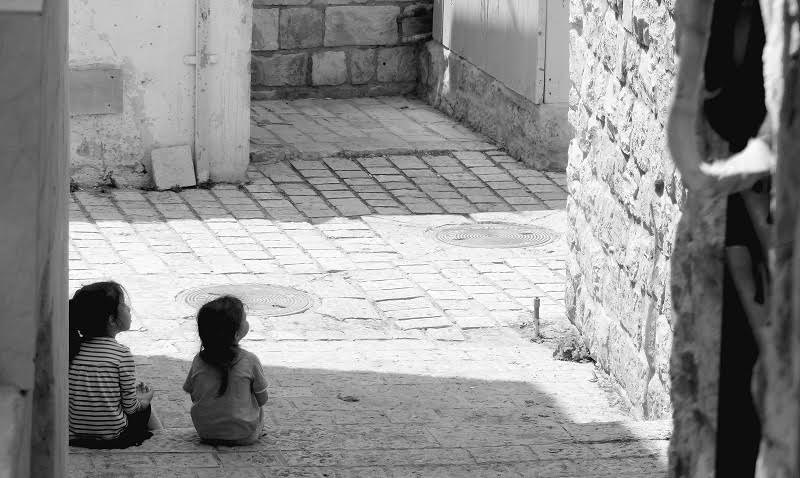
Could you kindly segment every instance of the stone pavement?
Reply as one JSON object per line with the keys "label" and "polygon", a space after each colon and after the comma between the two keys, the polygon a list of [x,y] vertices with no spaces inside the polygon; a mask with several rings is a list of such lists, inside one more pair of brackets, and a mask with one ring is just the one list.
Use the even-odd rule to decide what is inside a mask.
{"label": "stone pavement", "polygon": [[252,103],[251,153],[255,160],[284,159],[288,156],[314,159],[343,153],[362,154],[395,154],[421,152],[460,151],[484,151],[497,149],[486,138],[457,123],[442,113],[420,101],[399,97],[379,98],[325,99],[309,99],[289,101],[257,101]]}
{"label": "stone pavement", "polygon": [[[610,405],[591,365],[554,361],[548,347],[522,337],[518,328],[531,323],[535,298],[539,298],[542,336],[555,339],[567,326],[564,315],[564,237],[539,248],[472,248],[440,243],[431,232],[438,226],[482,222],[506,222],[544,227],[564,233],[564,174],[533,171],[419,102],[398,98],[254,103],[254,121],[270,134],[284,135],[249,168],[250,183],[170,192],[123,190],[73,192],[70,203],[70,292],[85,283],[109,277],[123,283],[132,298],[133,330],[118,337],[136,354],[138,376],[156,388],[154,404],[168,429],[139,447],[118,451],[70,450],[70,477],[126,476],[181,477],[464,477],[482,476],[575,477],[664,477],[669,422],[634,422]],[[250,312],[251,331],[242,344],[261,358],[270,381],[266,436],[256,445],[234,449],[200,444],[191,426],[188,397],[179,389],[198,346],[192,308],[178,300],[181,291],[201,285],[253,283],[288,286],[310,293],[314,303],[306,312],[276,317]],[[385,130],[408,144],[394,145]],[[313,142],[331,149],[307,150]]]}

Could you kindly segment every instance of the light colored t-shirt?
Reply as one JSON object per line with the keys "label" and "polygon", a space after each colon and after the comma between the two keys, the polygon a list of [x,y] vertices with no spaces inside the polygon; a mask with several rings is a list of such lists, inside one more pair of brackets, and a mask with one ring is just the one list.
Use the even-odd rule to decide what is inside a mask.
{"label": "light colored t-shirt", "polygon": [[134,360],[130,350],[111,337],[94,337],[85,340],[69,366],[69,438],[78,438],[113,439],[118,437],[127,426],[127,415],[136,412],[140,407],[137,396]]}
{"label": "light colored t-shirt", "polygon": [[257,438],[262,426],[263,413],[255,394],[266,396],[267,384],[260,361],[255,355],[242,349],[238,349],[237,355],[229,372],[227,389],[222,396],[217,396],[221,381],[221,372],[200,358],[199,353],[195,357],[183,388],[191,397],[193,404],[191,408],[191,418],[200,437],[207,440],[246,441]]}

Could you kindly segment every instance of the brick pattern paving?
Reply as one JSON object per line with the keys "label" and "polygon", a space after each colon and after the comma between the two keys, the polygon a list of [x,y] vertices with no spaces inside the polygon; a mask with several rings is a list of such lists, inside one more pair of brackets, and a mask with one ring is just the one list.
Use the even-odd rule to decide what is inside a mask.
{"label": "brick pattern paving", "polygon": [[[668,422],[634,423],[609,406],[590,365],[553,361],[549,348],[522,338],[514,327],[530,322],[535,297],[540,297],[543,335],[554,337],[564,328],[564,239],[536,249],[477,249],[446,245],[433,239],[426,231],[440,225],[492,221],[545,226],[561,234],[564,230],[565,184],[563,174],[533,171],[494,148],[426,152],[413,147],[407,152],[354,157],[345,153],[317,160],[299,159],[253,163],[248,185],[168,192],[120,190],[74,192],[70,200],[70,287],[108,277],[124,283],[132,298],[134,330],[119,337],[136,354],[138,375],[156,389],[155,405],[168,430],[137,448],[112,453],[71,449],[70,476],[247,477],[283,476],[370,477],[442,476],[645,477],[664,476]],[[261,358],[269,377],[271,398],[267,408],[268,434],[256,445],[234,449],[202,446],[191,428],[188,397],[179,389],[198,346],[192,309],[175,299],[187,287],[252,282],[290,286],[312,293],[315,305],[305,313],[273,318],[251,314],[251,331],[242,344]],[[309,120],[317,108],[331,110],[342,102],[259,102],[277,115],[280,108],[305,112],[292,123]],[[415,121],[409,111],[428,111],[421,103],[392,98],[378,100],[383,115]],[[372,110],[352,101],[364,115]]]}
{"label": "brick pattern paving", "polygon": [[[437,225],[501,219],[523,224],[540,224],[559,229],[563,214],[550,208],[564,204],[563,174],[531,171],[505,155],[479,152],[456,152],[450,155],[331,158],[321,161],[293,161],[274,164],[256,163],[250,172],[251,183],[242,187],[223,185],[207,190],[187,190],[180,193],[115,190],[108,194],[86,191],[74,192],[71,203],[71,278],[74,284],[104,277],[134,275],[133,282],[165,274],[180,278],[197,274],[207,276],[197,280],[207,283],[234,280],[274,281],[276,276],[290,279],[290,285],[304,279],[320,282],[319,275],[347,282],[350,296],[324,299],[319,311],[341,319],[371,319],[369,338],[393,338],[397,328],[407,330],[427,329],[434,336],[459,337],[462,329],[528,322],[535,296],[540,298],[545,327],[563,316],[564,264],[561,242],[548,246],[543,254],[528,250],[484,250],[449,247],[426,237],[427,228]],[[348,336],[332,329],[325,339]],[[280,340],[280,321],[272,337]],[[340,314],[360,314],[368,317],[344,317]],[[291,331],[293,339],[301,332]]]}

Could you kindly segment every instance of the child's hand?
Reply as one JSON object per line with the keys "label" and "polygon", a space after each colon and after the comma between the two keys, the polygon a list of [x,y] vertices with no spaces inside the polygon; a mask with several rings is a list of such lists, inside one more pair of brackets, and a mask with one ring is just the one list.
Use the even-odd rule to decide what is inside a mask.
{"label": "child's hand", "polygon": [[139,401],[145,405],[149,405],[154,395],[154,391],[147,385],[140,381],[136,388]]}

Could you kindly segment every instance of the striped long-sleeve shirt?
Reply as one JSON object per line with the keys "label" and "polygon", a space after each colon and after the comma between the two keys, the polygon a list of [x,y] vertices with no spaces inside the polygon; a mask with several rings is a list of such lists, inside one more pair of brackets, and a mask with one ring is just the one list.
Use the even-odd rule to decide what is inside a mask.
{"label": "striped long-sleeve shirt", "polygon": [[69,424],[70,438],[114,439],[120,435],[127,425],[127,415],[137,411],[140,405],[137,398],[134,361],[129,349],[110,337],[94,337],[84,341],[69,367]]}

